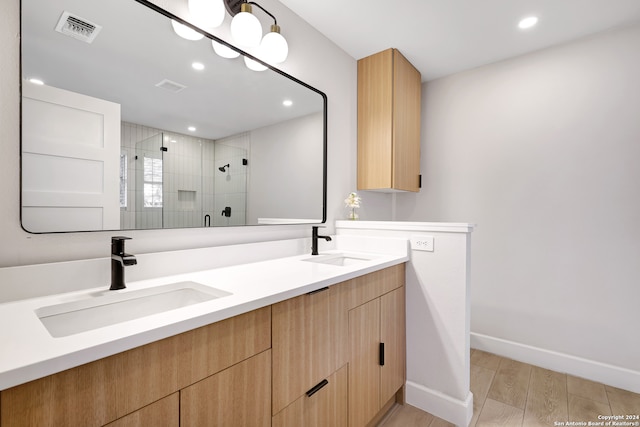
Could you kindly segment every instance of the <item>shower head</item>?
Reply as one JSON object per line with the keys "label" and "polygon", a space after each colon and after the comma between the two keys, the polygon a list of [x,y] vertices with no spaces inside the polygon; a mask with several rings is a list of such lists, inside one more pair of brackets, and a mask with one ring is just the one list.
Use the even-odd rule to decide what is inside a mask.
{"label": "shower head", "polygon": [[227,164],[223,166],[218,168],[221,172],[226,172],[226,169],[229,168],[230,168],[230,164]]}

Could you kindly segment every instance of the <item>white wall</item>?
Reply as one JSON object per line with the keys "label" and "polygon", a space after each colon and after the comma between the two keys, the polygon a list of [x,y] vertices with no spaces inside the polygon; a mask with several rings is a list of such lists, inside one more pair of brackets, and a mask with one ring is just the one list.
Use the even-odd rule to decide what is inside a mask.
{"label": "white wall", "polygon": [[556,352],[631,370],[640,375],[640,340],[637,333],[640,292],[640,84],[640,25],[598,35],[430,82],[423,86],[422,191],[418,195],[402,194],[397,196],[398,219],[420,221],[467,221],[477,224],[472,245],[472,332],[531,346],[537,350]]}
{"label": "white wall", "polygon": [[[322,142],[322,135],[317,135],[318,124],[322,122],[322,113],[316,113],[251,131],[251,155],[248,210],[248,221],[255,224],[259,218],[292,218],[321,220],[322,216]],[[312,180],[319,185],[309,186],[305,180],[296,179],[300,176],[318,177]],[[292,206],[289,212],[283,211],[282,206]],[[318,149],[309,149],[310,146]]]}
{"label": "white wall", "polygon": [[[0,50],[3,56],[0,66],[0,147],[2,151],[0,158],[0,236],[0,266],[8,266],[100,257],[105,256],[109,250],[111,232],[40,235],[24,233],[20,225],[20,149],[19,128],[20,124],[19,59],[19,0],[2,0],[2,12],[0,16]],[[277,16],[290,48],[289,58],[281,68],[305,82],[325,92],[328,97],[328,132],[329,150],[328,211],[329,232],[333,230],[332,221],[337,218],[344,218],[346,214],[342,201],[350,191],[355,190],[356,144],[356,61],[282,5],[277,0],[268,0],[261,4]],[[301,237],[311,234],[308,226],[267,226],[263,227],[181,230],[165,230],[126,232],[135,239],[127,244],[133,254],[170,250]],[[390,214],[389,195],[372,194],[365,197],[368,216],[362,215],[365,219],[388,219]],[[186,0],[156,0],[160,6],[179,12],[185,8]]]}

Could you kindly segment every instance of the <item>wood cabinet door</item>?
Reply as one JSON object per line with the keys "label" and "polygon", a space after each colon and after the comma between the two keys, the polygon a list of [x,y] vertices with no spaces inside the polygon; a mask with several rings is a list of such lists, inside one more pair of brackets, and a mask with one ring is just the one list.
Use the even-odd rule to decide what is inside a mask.
{"label": "wood cabinet door", "polygon": [[384,365],[380,367],[381,372],[380,385],[380,402],[383,404],[392,398],[395,393],[404,385],[406,376],[405,373],[405,357],[406,349],[405,326],[405,297],[404,286],[380,297],[381,321],[380,343],[384,343]]}
{"label": "wood cabinet door", "polygon": [[398,51],[394,49],[393,73],[394,77],[393,122],[393,143],[392,168],[393,172],[392,185],[394,189],[417,192],[419,191],[420,158],[421,100],[421,76],[418,70]]}
{"label": "wood cabinet door", "polygon": [[245,427],[269,427],[271,423],[271,377],[270,373],[271,363],[271,349],[261,353],[207,378],[180,391],[180,425],[184,427],[199,427],[203,426],[218,427],[240,426]]}
{"label": "wood cabinet door", "polygon": [[108,424],[104,427],[144,427],[148,426],[161,427],[179,427],[179,393],[175,393],[164,398],[126,416]]}
{"label": "wood cabinet door", "polygon": [[276,414],[311,388],[330,375],[346,362],[347,312],[340,303],[339,286],[333,286],[322,291],[303,295],[272,305],[273,394],[272,413]]}
{"label": "wood cabinet door", "polygon": [[305,394],[273,417],[272,427],[347,427],[347,364],[326,379],[327,383],[314,393],[310,395]]}
{"label": "wood cabinet door", "polygon": [[379,53],[359,60],[357,66],[358,79],[357,84],[358,97],[357,108],[357,186],[358,190],[391,188],[393,146],[392,148],[393,118],[393,50],[389,49]]}
{"label": "wood cabinet door", "polygon": [[349,330],[350,352],[348,391],[349,399],[349,426],[359,427],[364,426],[377,414],[380,408],[380,374],[379,355],[380,333],[380,299],[378,298],[349,311]]}

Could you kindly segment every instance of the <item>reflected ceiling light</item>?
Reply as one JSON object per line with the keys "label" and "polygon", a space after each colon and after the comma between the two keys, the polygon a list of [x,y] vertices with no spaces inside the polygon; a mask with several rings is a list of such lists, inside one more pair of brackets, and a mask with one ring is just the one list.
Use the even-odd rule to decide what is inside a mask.
{"label": "reflected ceiling light", "polygon": [[199,62],[193,62],[192,64],[192,68],[199,71],[204,70],[205,67],[204,64],[203,64]]}
{"label": "reflected ceiling light", "polygon": [[188,129],[190,132],[194,132],[196,131],[196,127],[192,126],[189,126]]}
{"label": "reflected ceiling light", "polygon": [[535,16],[531,16],[523,19],[519,21],[518,26],[521,29],[527,29],[535,26],[538,22],[538,18]]}
{"label": "reflected ceiling light", "polygon": [[171,22],[174,32],[179,36],[185,39],[194,41],[202,39],[204,35],[172,19]]}
{"label": "reflected ceiling light", "polygon": [[29,82],[36,85],[44,85],[44,83],[41,79],[35,78],[32,78],[28,79]]}
{"label": "reflected ceiling light", "polygon": [[205,28],[216,28],[220,26],[224,20],[225,16],[225,7],[222,0],[188,0],[188,9],[194,23],[199,26]]}
{"label": "reflected ceiling light", "polygon": [[224,58],[232,59],[237,57],[241,54],[239,52],[230,48],[229,47],[214,40],[211,40],[214,51],[220,56]]}
{"label": "reflected ceiling light", "polygon": [[288,55],[288,44],[285,38],[280,33],[280,28],[277,24],[271,25],[271,31],[265,35],[262,39],[260,46],[265,61],[271,64],[276,64],[284,62]]}
{"label": "reflected ceiling light", "polygon": [[262,35],[262,27],[256,16],[252,14],[252,9],[250,3],[242,3],[240,13],[237,13],[232,19],[230,27],[231,34],[235,42],[242,47],[257,47],[260,43]]}
{"label": "reflected ceiling light", "polygon": [[249,57],[245,56],[244,59],[245,65],[250,69],[254,71],[263,71],[267,69],[267,67],[256,61],[249,58]]}
{"label": "reflected ceiling light", "polygon": [[292,106],[293,102],[292,101],[287,99],[282,102],[283,106],[290,107],[288,106]]}

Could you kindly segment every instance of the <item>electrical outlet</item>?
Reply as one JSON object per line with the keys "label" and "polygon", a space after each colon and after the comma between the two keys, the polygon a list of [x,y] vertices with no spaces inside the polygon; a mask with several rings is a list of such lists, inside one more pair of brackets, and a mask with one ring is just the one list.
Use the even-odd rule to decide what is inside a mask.
{"label": "electrical outlet", "polygon": [[414,250],[427,251],[434,252],[434,237],[426,235],[414,235],[410,237],[411,249]]}

